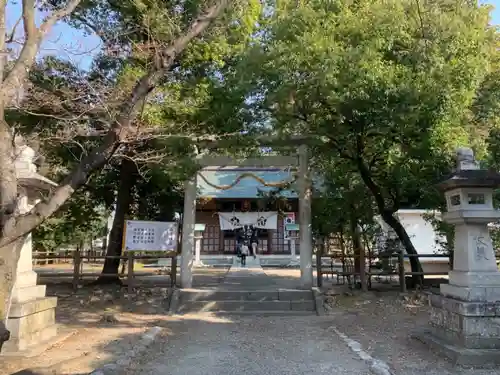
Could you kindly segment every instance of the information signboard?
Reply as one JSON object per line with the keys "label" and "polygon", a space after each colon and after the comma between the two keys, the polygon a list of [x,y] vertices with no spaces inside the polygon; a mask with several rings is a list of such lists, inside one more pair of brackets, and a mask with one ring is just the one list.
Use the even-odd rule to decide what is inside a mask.
{"label": "information signboard", "polygon": [[178,225],[176,222],[161,222],[151,221],[125,220],[123,247],[124,251],[174,251],[177,249]]}

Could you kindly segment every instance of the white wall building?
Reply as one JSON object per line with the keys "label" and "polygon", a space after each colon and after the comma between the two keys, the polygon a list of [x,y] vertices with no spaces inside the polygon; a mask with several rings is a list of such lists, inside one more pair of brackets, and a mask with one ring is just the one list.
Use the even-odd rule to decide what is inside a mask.
{"label": "white wall building", "polygon": [[[446,241],[443,237],[438,235],[430,223],[424,219],[423,215],[432,211],[417,209],[403,209],[395,213],[406,230],[410,238],[418,253],[426,255],[441,254],[439,242]],[[429,273],[435,272],[440,273],[446,273],[449,269],[449,257],[426,257],[420,259],[424,272]],[[389,234],[393,233],[392,229],[378,216],[377,220],[381,226],[383,231]],[[409,273],[410,269],[409,260],[405,259],[405,268]],[[440,212],[435,212],[439,218]]]}

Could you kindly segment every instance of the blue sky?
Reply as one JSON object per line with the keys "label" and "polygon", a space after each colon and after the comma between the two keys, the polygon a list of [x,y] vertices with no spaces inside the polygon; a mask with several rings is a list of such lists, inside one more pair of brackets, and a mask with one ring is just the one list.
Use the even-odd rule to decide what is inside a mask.
{"label": "blue sky", "polygon": [[500,23],[500,0],[492,0],[488,1],[480,1],[480,3],[488,4],[492,4],[495,8],[492,13],[492,23],[496,25],[499,25]]}
{"label": "blue sky", "polygon": [[[96,35],[86,35],[81,31],[73,28],[63,22],[59,22],[51,31],[49,35],[45,38],[40,51],[41,55],[56,54],[69,60],[83,68],[89,68],[93,57],[99,52],[100,40]],[[11,30],[13,26],[21,15],[21,1],[17,0],[9,0],[8,7],[7,30]],[[42,12],[37,15],[37,22],[39,25],[45,16]],[[18,28],[15,33],[20,36],[23,32]]]}
{"label": "blue sky", "polygon": [[[84,33],[71,27],[65,23],[61,22],[54,27],[50,34],[45,40],[42,46],[41,54],[56,54],[68,59],[82,68],[85,69],[89,67],[93,57],[99,52],[100,40],[96,35],[84,35]],[[9,0],[7,24],[8,28],[14,24],[19,17],[21,8],[20,0]],[[492,4],[495,8],[492,13],[492,24],[500,25],[500,0],[480,0],[480,3],[487,4]],[[43,14],[39,14],[39,20],[43,19]]]}

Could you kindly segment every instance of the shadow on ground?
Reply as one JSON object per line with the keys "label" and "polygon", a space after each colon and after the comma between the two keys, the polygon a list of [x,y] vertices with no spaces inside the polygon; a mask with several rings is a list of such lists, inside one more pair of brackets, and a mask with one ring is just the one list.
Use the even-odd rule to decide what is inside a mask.
{"label": "shadow on ground", "polygon": [[[85,350],[86,346],[85,338],[77,335],[65,341],[64,347],[50,349],[37,358],[17,359],[19,365],[25,365],[19,370],[10,370],[1,363],[0,374],[21,375],[87,375],[94,370],[107,364],[114,363],[135,347],[145,331],[156,324],[146,326],[136,333],[119,334],[117,330],[112,340],[93,345],[91,352]],[[191,321],[207,324],[215,323],[220,324],[231,323],[231,321],[224,318],[219,318],[211,316],[193,318],[189,316],[165,317],[161,320],[162,326],[161,336],[168,337],[177,335],[185,330],[178,331],[179,324],[190,325]],[[89,325],[89,329],[98,329],[101,337],[109,334],[108,330],[116,330],[115,326],[107,326],[102,323],[94,325]],[[45,360],[50,356],[53,363],[48,366],[38,365]],[[113,370],[108,374],[121,374],[122,369]],[[123,328],[127,324],[119,324],[117,329]],[[76,350],[77,346],[82,350]],[[63,353],[58,353],[61,349]],[[195,335],[196,331],[191,333]]]}
{"label": "shadow on ground", "polygon": [[[37,357],[31,358],[0,357],[0,374],[37,374],[66,375],[87,374],[98,367],[115,360],[123,353],[129,350],[141,337],[146,330],[155,326],[164,327],[168,332],[168,315],[170,287],[158,287],[148,280],[145,287],[140,287],[129,293],[128,288],[115,285],[85,285],[74,291],[70,282],[61,278],[43,278],[40,283],[47,284],[47,296],[58,296],[58,305],[56,311],[56,321],[62,331],[72,331],[68,338],[47,350]],[[215,285],[221,282],[228,270],[228,269],[201,270],[196,272],[194,277],[195,285]]]}
{"label": "shadow on ground", "polygon": [[[154,326],[163,327],[161,335],[175,341],[182,335],[182,340],[197,342],[197,337],[203,334],[201,327],[216,335],[218,331],[225,332],[226,337],[236,334],[241,326],[223,317],[167,316],[170,288],[151,285],[128,292],[127,287],[109,286],[86,286],[73,291],[70,283],[55,283],[58,279],[44,279],[40,282],[48,285],[47,294],[59,297],[55,320],[65,329],[74,329],[75,333],[59,344],[49,349],[38,357],[20,359],[5,357],[0,359],[0,374],[22,375],[73,375],[86,374],[108,363],[112,363],[136,344],[146,330]],[[441,359],[408,337],[409,331],[417,327],[427,325],[428,313],[425,303],[412,306],[413,301],[404,301],[396,294],[371,293],[362,295],[350,292],[340,292],[340,296],[332,296],[331,316],[325,317],[317,330],[323,333],[316,339],[325,343],[335,340],[333,333],[328,331],[329,325],[335,325],[346,334],[359,342],[375,357],[385,360],[402,375],[466,374],[483,375],[497,374],[493,372],[456,371]],[[217,286],[225,277],[227,269],[211,269],[200,269],[195,272],[193,287]],[[278,287],[286,288],[299,283],[300,271],[295,269],[264,269]],[[237,361],[230,352],[238,348],[237,343],[228,343],[221,359]],[[276,322],[290,323],[290,329],[294,329],[292,320],[279,318]],[[167,340],[161,340],[161,350],[168,352]],[[275,355],[286,354],[278,344]],[[248,335],[253,335],[251,319],[248,323]],[[337,280],[327,280],[324,286],[331,287]],[[192,373],[201,373],[183,363]],[[308,345],[313,347],[315,342],[312,338]],[[173,374],[165,368],[163,373]],[[347,291],[346,286],[342,286],[342,291]],[[147,355],[140,360],[148,360]]]}
{"label": "shadow on ground", "polygon": [[[42,358],[28,359],[23,359],[24,367],[20,370],[11,370],[7,372],[0,367],[0,373],[4,374],[19,375],[87,375],[96,369],[106,364],[115,362],[121,355],[132,348],[135,342],[140,341],[141,333],[116,335],[112,341],[99,344],[92,347],[92,351],[63,350],[66,356],[62,356],[55,352],[58,348],[51,348],[41,355]],[[41,366],[37,364],[40,362],[47,361],[46,357],[51,357],[53,363],[47,366]]]}

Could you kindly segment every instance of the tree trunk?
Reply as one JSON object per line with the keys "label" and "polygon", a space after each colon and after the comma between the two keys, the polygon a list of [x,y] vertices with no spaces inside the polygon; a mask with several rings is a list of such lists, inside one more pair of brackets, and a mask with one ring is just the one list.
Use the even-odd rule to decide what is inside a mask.
{"label": "tree trunk", "polygon": [[[394,230],[405,249],[407,254],[418,254],[410,238],[405,229],[398,219],[396,219],[392,213],[386,212],[381,215],[384,221]],[[423,272],[421,264],[418,257],[409,257],[412,272]],[[423,285],[423,275],[412,275],[413,282],[419,285]]]}
{"label": "tree trunk", "polygon": [[[368,290],[367,285],[366,275],[365,268],[366,270],[365,254],[365,250],[362,242],[360,229],[358,223],[353,210],[351,213],[350,227],[353,246],[354,259],[355,259],[354,265],[355,273],[360,275],[361,288],[364,292]],[[354,210],[354,207],[351,208]]]}
{"label": "tree trunk", "polygon": [[339,240],[341,251],[342,256],[341,254],[342,270],[342,274],[343,272],[344,276],[348,269],[347,270],[346,260],[347,254],[345,246],[344,235],[342,228],[339,233]]}
{"label": "tree trunk", "polygon": [[372,247],[370,246],[370,242],[368,238],[365,230],[362,230],[361,233],[363,241],[363,246],[365,250],[365,254],[367,254],[368,260],[368,271],[369,273],[367,277],[367,288],[371,288],[371,274],[373,263],[372,265],[373,255]]}
{"label": "tree trunk", "polygon": [[6,326],[11,303],[13,289],[16,279],[17,266],[21,251],[23,240],[20,240],[0,249],[0,352],[4,342],[9,340],[10,334]]}
{"label": "tree trunk", "polygon": [[[137,169],[134,162],[126,158],[121,161],[120,174],[120,183],[117,196],[114,219],[110,233],[106,256],[122,256],[122,249],[124,222],[126,217],[129,212],[132,201],[132,189],[135,183],[137,175],[136,176]],[[102,275],[98,278],[97,283],[121,283],[119,276],[119,267],[121,262],[119,258],[106,258],[103,266]]]}
{"label": "tree trunk", "polygon": [[[405,249],[408,255],[416,255],[418,254],[405,229],[398,219],[394,217],[395,208],[390,209],[386,206],[386,202],[379,186],[373,180],[370,171],[362,159],[359,156],[356,160],[356,164],[360,173],[361,178],[372,194],[375,200],[379,212],[382,218],[395,232]],[[423,272],[419,257],[409,257],[412,272]],[[423,285],[423,275],[412,275],[413,282],[416,284]],[[393,206],[397,206],[400,202],[393,202]]]}
{"label": "tree trunk", "polygon": [[[74,192],[78,188],[85,183],[94,171],[102,168],[120,145],[132,133],[134,120],[148,94],[158,85],[190,42],[204,32],[214,19],[218,17],[228,4],[228,0],[220,0],[192,22],[191,26],[162,51],[163,60],[161,65],[152,69],[140,79],[132,91],[129,99],[122,103],[121,110],[101,145],[88,154],[71,173],[66,177],[49,197],[40,202],[28,213],[21,215],[17,212],[17,181],[14,160],[12,129],[4,120],[4,106],[14,100],[34,61],[44,36],[49,33],[53,25],[73,12],[81,0],[71,0],[44,19],[38,28],[35,22],[35,9],[30,2],[23,3],[22,11],[25,39],[21,51],[12,68],[6,74],[5,69],[7,54],[0,55],[0,272],[0,344],[7,340],[8,332],[5,327],[21,249],[18,245],[23,243],[25,236],[58,210]],[[6,52],[6,14],[7,2],[3,0],[0,4],[0,52]]]}
{"label": "tree trunk", "polygon": [[[134,122],[147,97],[161,82],[177,61],[179,57],[193,39],[202,34],[211,23],[215,19],[222,13],[228,4],[229,0],[219,0],[193,21],[190,26],[162,50],[158,51],[158,55],[163,57],[158,64],[151,65],[151,69],[137,81],[128,99],[121,103],[119,112],[113,120],[110,128],[104,137],[100,146],[96,147],[85,156],[70,174],[66,176],[48,198],[42,200],[25,215],[11,215],[0,236],[0,246],[8,245],[31,231],[52,215],[71,197],[75,190],[85,183],[95,171],[103,168],[116,151],[136,130]],[[0,89],[0,111],[3,112],[3,104],[10,98],[9,89],[24,80],[35,58],[42,38],[58,20],[67,16],[75,9],[80,0],[71,0],[62,8],[47,17],[34,36],[28,35],[29,39],[25,43],[16,62],[1,84]],[[9,154],[8,158],[4,158],[3,150],[11,144],[1,133],[5,127],[11,134],[11,130],[4,120],[0,112],[0,145],[4,148],[0,151],[0,166],[13,166],[13,156]],[[3,26],[5,21],[5,7],[0,5],[0,30]],[[0,50],[4,49],[5,33],[0,33]],[[35,26],[35,18],[30,11],[30,29]],[[0,189],[6,176],[2,175],[0,170]],[[4,75],[0,62],[0,78]],[[4,211],[10,208],[2,204]],[[14,186],[16,186],[15,173],[14,178]],[[23,5],[24,10],[29,9]]]}

